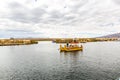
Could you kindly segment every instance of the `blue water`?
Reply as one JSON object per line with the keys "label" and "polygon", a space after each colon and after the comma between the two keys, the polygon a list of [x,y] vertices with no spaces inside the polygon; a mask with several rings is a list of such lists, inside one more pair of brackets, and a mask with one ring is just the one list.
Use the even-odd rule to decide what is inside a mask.
{"label": "blue water", "polygon": [[118,79],[119,80],[120,74],[120,42],[97,42],[83,43],[83,46],[84,48],[82,52],[81,51],[75,52],[69,52],[63,53],[65,52],[60,53],[59,50],[59,44],[54,43],[50,42],[39,42],[39,44],[30,45],[10,46],[0,46],[0,80],[114,80]]}

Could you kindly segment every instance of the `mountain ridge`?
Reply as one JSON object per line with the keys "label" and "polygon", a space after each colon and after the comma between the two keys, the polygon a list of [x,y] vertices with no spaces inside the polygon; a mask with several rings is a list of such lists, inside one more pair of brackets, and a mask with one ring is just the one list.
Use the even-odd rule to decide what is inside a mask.
{"label": "mountain ridge", "polygon": [[114,33],[116,34],[111,34],[103,36],[97,37],[98,38],[120,38],[120,33]]}

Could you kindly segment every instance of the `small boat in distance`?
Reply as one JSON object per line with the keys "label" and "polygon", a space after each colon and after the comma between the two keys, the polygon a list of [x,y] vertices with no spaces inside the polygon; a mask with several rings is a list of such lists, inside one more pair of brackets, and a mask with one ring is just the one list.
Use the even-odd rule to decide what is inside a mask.
{"label": "small boat in distance", "polygon": [[60,47],[60,51],[70,52],[73,51],[82,51],[83,50],[83,46],[82,45],[80,46],[75,43],[74,45],[73,43],[69,45],[69,43],[67,43],[67,44],[63,46],[61,44]]}

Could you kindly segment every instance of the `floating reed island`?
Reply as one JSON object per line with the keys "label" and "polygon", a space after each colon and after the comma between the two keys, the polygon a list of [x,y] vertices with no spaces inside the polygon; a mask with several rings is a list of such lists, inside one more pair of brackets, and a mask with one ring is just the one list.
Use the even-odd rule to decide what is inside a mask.
{"label": "floating reed island", "polygon": [[37,44],[38,42],[34,40],[22,39],[16,39],[12,38],[10,39],[0,39],[0,46],[6,46],[19,45],[24,45]]}
{"label": "floating reed island", "polygon": [[38,42],[39,41],[51,41],[57,43],[73,43],[71,42],[79,43],[94,42],[110,41],[118,41],[118,38],[12,38],[8,39],[0,39],[0,46],[7,46],[18,45],[22,45],[37,44]]}
{"label": "floating reed island", "polygon": [[72,38],[56,38],[58,39],[54,39],[53,42],[58,43],[69,43],[74,42],[81,43],[92,42],[96,42],[109,41],[117,41],[119,39],[115,38],[74,38],[76,39]]}

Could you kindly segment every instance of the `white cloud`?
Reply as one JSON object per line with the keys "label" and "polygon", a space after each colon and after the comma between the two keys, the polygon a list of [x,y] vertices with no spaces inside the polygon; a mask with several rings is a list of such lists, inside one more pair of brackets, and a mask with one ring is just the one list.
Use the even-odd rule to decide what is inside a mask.
{"label": "white cloud", "polygon": [[[1,1],[0,6],[1,4],[0,11],[0,28],[1,32],[0,35],[5,35],[9,33],[15,37],[26,37],[24,36],[29,37],[54,37],[92,37],[104,35],[114,33],[119,32],[120,28],[120,11],[119,0],[0,0]],[[15,32],[16,31],[17,31],[20,30],[19,33]],[[27,31],[26,32],[26,33],[22,31],[23,30]],[[8,37],[13,37],[9,35],[8,35]],[[7,30],[11,30],[10,32]]]}

